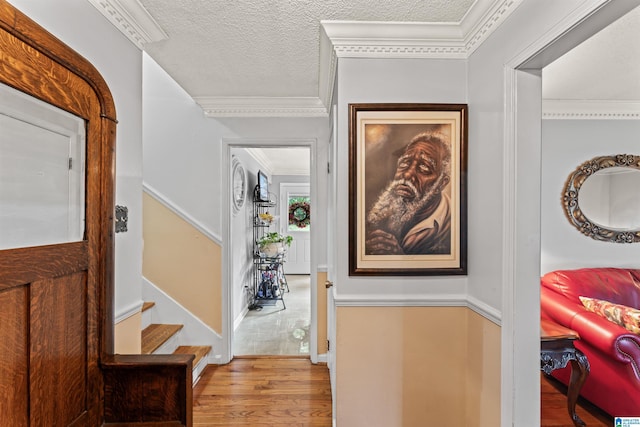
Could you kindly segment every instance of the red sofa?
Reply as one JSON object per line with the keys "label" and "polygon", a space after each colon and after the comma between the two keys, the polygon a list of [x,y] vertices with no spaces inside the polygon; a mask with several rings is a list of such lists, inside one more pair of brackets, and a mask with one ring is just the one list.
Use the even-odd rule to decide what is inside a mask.
{"label": "red sofa", "polygon": [[[640,336],[598,314],[587,310],[580,301],[580,296],[593,298],[638,309],[640,309],[640,270],[613,268],[585,268],[572,270],[558,270],[545,274],[541,280],[541,315],[577,332],[581,338],[575,344],[587,357],[591,367],[590,374],[580,393],[583,397],[613,416],[640,416]],[[564,383],[569,384],[570,367],[554,371],[552,375]]]}

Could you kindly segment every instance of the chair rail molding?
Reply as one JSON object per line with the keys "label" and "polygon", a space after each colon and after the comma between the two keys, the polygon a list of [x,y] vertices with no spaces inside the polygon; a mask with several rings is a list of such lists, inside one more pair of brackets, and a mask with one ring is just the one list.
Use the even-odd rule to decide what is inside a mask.
{"label": "chair rail molding", "polygon": [[375,296],[369,295],[351,295],[339,294],[334,291],[334,299],[336,307],[465,307],[473,311],[496,325],[501,326],[501,312],[497,309],[487,304],[472,296],[465,294],[423,295],[408,297],[402,294],[394,295]]}
{"label": "chair rail molding", "polygon": [[222,238],[209,229],[204,225],[184,211],[168,198],[146,183],[143,183],[143,191],[151,196],[182,219],[187,222],[219,246],[223,246]]}

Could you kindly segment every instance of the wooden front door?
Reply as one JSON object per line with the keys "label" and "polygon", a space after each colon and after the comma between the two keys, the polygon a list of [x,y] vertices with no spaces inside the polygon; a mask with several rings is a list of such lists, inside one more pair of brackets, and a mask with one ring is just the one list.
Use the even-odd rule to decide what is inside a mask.
{"label": "wooden front door", "polygon": [[[81,124],[83,137],[80,162],[83,168],[79,185],[73,189],[77,210],[60,214],[58,201],[67,199],[53,197],[55,182],[50,166],[55,156],[43,157],[44,161],[29,174],[23,167],[4,168],[0,177],[0,426],[97,426],[102,424],[103,415],[102,400],[104,386],[100,363],[101,356],[112,352],[113,234],[113,194],[115,127],[115,110],[109,90],[97,71],[86,61],[4,1],[0,0],[0,84],[23,95],[65,112]],[[35,149],[37,143],[19,132],[12,133],[12,140],[0,141],[0,158],[17,162]],[[12,111],[15,105],[9,96],[0,96],[0,104],[7,103],[3,117],[28,122],[23,110]],[[47,118],[35,113],[32,124],[39,128],[47,127]],[[3,229],[6,243],[11,235],[17,235],[17,243],[3,245]],[[33,189],[38,196],[26,197],[27,187]],[[59,231],[65,224],[76,232]],[[67,214],[60,224],[53,218]]]}

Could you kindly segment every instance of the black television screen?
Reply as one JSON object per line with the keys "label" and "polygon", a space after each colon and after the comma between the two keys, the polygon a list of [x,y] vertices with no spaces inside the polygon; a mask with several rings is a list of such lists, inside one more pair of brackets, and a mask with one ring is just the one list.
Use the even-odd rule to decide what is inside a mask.
{"label": "black television screen", "polygon": [[261,201],[268,202],[269,200],[268,178],[267,178],[266,174],[261,171],[258,171],[258,199]]}

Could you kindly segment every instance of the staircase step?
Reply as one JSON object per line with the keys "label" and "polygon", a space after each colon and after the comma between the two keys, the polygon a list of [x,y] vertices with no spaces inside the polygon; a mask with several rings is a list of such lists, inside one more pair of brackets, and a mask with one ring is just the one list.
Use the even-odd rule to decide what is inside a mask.
{"label": "staircase step", "polygon": [[142,340],[142,354],[151,354],[176,333],[182,329],[184,325],[170,324],[152,324],[142,330],[141,342]]}
{"label": "staircase step", "polygon": [[142,308],[142,312],[143,312],[155,306],[155,302],[144,302]]}
{"label": "staircase step", "polygon": [[201,359],[208,354],[211,349],[211,346],[180,346],[175,350],[174,354],[192,354],[196,356],[193,363],[194,368],[198,364]]}
{"label": "staircase step", "polygon": [[184,424],[178,421],[155,421],[153,422],[120,422],[104,423],[102,427],[184,427]]}

